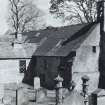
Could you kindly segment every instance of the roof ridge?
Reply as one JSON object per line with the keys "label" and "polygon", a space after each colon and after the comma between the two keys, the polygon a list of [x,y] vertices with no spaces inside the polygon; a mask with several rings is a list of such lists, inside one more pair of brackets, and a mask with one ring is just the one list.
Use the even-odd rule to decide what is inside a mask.
{"label": "roof ridge", "polygon": [[[89,24],[88,24],[80,29],[81,30],[77,30],[79,31],[77,32],[72,36],[68,38],[67,37],[67,41],[66,39],[62,44],[62,46],[66,45],[68,43],[73,40],[74,40],[83,35],[87,32],[89,31],[89,29],[96,23],[91,23]],[[80,35],[80,33],[81,33],[81,34]]]}

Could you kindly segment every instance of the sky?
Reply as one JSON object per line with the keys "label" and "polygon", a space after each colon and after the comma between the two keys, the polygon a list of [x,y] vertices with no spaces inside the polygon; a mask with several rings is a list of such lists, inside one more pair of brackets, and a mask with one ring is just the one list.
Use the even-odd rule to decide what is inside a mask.
{"label": "sky", "polygon": [[50,0],[37,0],[37,3],[36,1],[38,8],[39,8],[43,11],[45,12],[45,16],[43,17],[46,19],[44,19],[47,25],[49,26],[53,26],[58,27],[56,26],[61,26],[63,24],[59,21],[61,20],[55,19],[53,18],[49,12],[50,3],[49,5]]}
{"label": "sky", "polygon": [[2,34],[8,29],[8,25],[6,23],[6,18],[7,12],[8,0],[0,0],[0,34]]}
{"label": "sky", "polygon": [[[44,17],[43,17],[45,22],[47,25],[48,26],[60,26],[61,24],[60,25],[60,21],[57,20],[52,17],[49,13],[49,8],[50,6],[49,1],[51,0],[34,0],[38,7],[39,8],[45,13]],[[6,21],[8,21],[6,19],[8,18],[6,18],[8,13],[7,10],[8,4],[8,0],[0,0],[0,35],[4,34],[8,29],[8,26]]]}

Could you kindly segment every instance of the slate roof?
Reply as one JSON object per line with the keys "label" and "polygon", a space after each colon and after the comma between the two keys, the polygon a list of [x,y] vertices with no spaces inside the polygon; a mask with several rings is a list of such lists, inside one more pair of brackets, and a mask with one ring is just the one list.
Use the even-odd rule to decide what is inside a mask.
{"label": "slate roof", "polygon": [[[92,23],[90,24],[81,24],[69,26],[62,27],[56,28],[48,27],[47,29],[36,31],[34,31],[23,33],[25,43],[18,45],[20,46],[19,48],[15,48],[11,46],[11,42],[13,39],[12,37],[8,38],[7,37],[5,38],[0,37],[0,59],[10,59],[31,58],[33,54],[33,56],[67,56],[71,51],[75,51],[81,44],[86,38],[87,37],[89,36],[91,31],[93,31],[94,27],[98,24]],[[36,43],[38,44],[38,48],[36,50],[36,46],[35,42]]]}
{"label": "slate roof", "polygon": [[34,31],[26,32],[22,33],[23,37],[25,43],[40,43],[41,40],[46,36],[46,37],[50,34],[50,30],[45,29],[45,30]]}
{"label": "slate roof", "polygon": [[62,27],[58,28],[54,28],[46,30],[45,30],[40,34],[44,34],[43,35],[45,39],[37,49],[33,55],[34,56],[66,56],[70,54],[70,52],[75,51],[79,46],[80,48],[81,43],[90,35],[90,31],[91,33],[97,24],[95,23],[91,23],[89,24],[81,24],[69,26]]}

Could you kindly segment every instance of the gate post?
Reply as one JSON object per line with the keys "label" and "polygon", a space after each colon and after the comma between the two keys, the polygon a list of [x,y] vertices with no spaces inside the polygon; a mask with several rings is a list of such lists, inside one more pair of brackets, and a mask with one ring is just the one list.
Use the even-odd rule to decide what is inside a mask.
{"label": "gate post", "polygon": [[85,75],[81,78],[82,80],[82,94],[84,98],[84,104],[86,105],[88,101],[88,89],[89,83],[88,85],[89,77],[86,75]]}
{"label": "gate post", "polygon": [[59,105],[63,103],[63,86],[62,85],[63,79],[58,73],[58,75],[55,79],[55,80],[57,83],[55,88],[56,90],[56,105]]}

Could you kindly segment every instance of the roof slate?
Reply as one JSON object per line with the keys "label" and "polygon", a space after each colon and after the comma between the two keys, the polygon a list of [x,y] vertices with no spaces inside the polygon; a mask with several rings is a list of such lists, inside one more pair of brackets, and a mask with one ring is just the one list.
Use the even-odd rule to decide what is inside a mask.
{"label": "roof slate", "polygon": [[91,33],[97,24],[93,23],[89,23],[91,24],[82,24],[69,26],[53,29],[48,30],[50,31],[49,36],[46,31],[46,29],[44,34],[43,32],[44,37],[46,35],[48,36],[46,41],[40,46],[37,49],[33,55],[34,56],[66,56],[70,54],[70,52],[71,52],[77,49],[86,38],[87,37],[90,35],[90,31]]}

